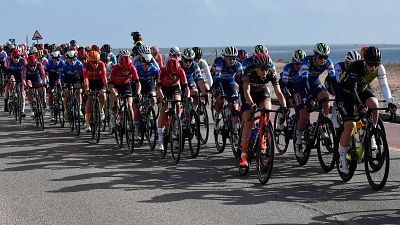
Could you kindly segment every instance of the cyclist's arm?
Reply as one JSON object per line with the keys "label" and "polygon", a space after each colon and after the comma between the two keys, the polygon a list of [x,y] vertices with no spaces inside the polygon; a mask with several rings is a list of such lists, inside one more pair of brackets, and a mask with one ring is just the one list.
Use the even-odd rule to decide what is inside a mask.
{"label": "cyclist's arm", "polygon": [[83,72],[84,88],[85,92],[89,91],[89,85],[88,72],[86,68],[84,68]]}
{"label": "cyclist's arm", "polygon": [[153,64],[158,68],[156,69],[160,69],[160,67],[157,62],[155,58],[153,56],[151,60],[152,64]]}
{"label": "cyclist's arm", "polygon": [[280,103],[280,105],[284,108],[286,108],[286,101],[284,96],[280,88],[280,86],[277,80],[277,76],[275,68],[271,68],[270,70],[270,74],[271,72],[273,77],[271,81],[271,82],[273,86],[275,93]]}
{"label": "cyclist's arm", "polygon": [[378,68],[378,78],[382,94],[383,94],[384,98],[387,103],[393,103],[393,100],[392,95],[390,89],[388,85],[385,68],[383,67],[385,66],[381,65]]}
{"label": "cyclist's arm", "polygon": [[183,69],[180,69],[179,73],[180,81],[181,86],[185,93],[187,97],[190,97],[190,89],[189,89],[187,80],[186,75]]}
{"label": "cyclist's arm", "polygon": [[251,96],[250,91],[250,85],[248,76],[244,76],[243,79],[243,89],[244,97],[246,101],[246,103],[250,105],[251,107],[254,103],[254,102]]}
{"label": "cyclist's arm", "polygon": [[138,74],[136,69],[133,65],[131,68],[132,80],[132,82],[135,82],[136,90],[136,95],[139,95],[141,92],[141,84],[139,80]]}
{"label": "cyclist's arm", "polygon": [[202,68],[206,77],[208,85],[211,87],[213,82],[213,80],[211,76],[210,69],[206,61],[207,60],[201,59],[199,60],[202,60]]}
{"label": "cyclist's arm", "polygon": [[300,75],[302,79],[301,78],[301,83],[305,86],[308,91],[310,88],[308,80],[309,74],[309,61],[305,60],[304,59],[301,66]]}

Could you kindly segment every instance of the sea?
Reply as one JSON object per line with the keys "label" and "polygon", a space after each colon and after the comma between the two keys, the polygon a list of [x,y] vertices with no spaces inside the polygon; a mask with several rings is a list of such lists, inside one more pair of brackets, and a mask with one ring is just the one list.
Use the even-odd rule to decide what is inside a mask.
{"label": "sea", "polygon": [[[306,51],[307,55],[313,54],[313,45],[270,45],[265,45],[268,49],[270,54],[273,61],[282,61],[287,62],[291,60],[292,54],[294,50],[299,49]],[[374,45],[381,49],[382,55],[382,64],[400,64],[400,45],[380,44],[382,45]],[[366,45],[330,45],[331,51],[330,55],[330,59],[335,63],[343,61],[345,56],[348,51],[355,50],[359,52],[361,48]],[[207,61],[212,62],[216,57],[220,55],[224,47],[201,47],[203,51],[203,58],[207,58]],[[237,46],[238,49],[244,49],[250,54],[253,52],[254,46]],[[160,53],[168,56],[169,48],[160,48]],[[180,47],[181,51],[186,47]]]}

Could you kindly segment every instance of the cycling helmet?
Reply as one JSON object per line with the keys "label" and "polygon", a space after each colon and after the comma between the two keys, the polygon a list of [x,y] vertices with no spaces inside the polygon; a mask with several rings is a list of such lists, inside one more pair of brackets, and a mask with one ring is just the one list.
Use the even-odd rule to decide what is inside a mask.
{"label": "cycling helmet", "polygon": [[5,45],[10,45],[13,44],[9,41],[7,41]]}
{"label": "cycling helmet", "polygon": [[127,55],[121,55],[120,58],[120,65],[125,68],[127,68],[131,66],[132,64],[131,57]]}
{"label": "cycling helmet", "polygon": [[169,55],[171,56],[175,56],[179,57],[181,54],[179,47],[173,46],[175,47],[170,48]]}
{"label": "cycling helmet", "polygon": [[370,46],[365,50],[364,59],[367,62],[378,63],[382,62],[381,61],[382,56],[380,51],[377,47],[373,46]]}
{"label": "cycling helmet", "polygon": [[121,51],[120,49],[119,56],[130,56],[130,52],[127,50],[122,49]]}
{"label": "cycling helmet", "polygon": [[326,56],[328,56],[330,52],[330,49],[328,45],[324,43],[317,43],[314,47],[313,52],[319,55]]}
{"label": "cycling helmet", "polygon": [[85,49],[87,52],[91,51],[91,46],[86,46]]}
{"label": "cycling helmet", "polygon": [[109,44],[105,44],[101,47],[101,51],[103,51],[109,53],[111,52],[111,46]]}
{"label": "cycling helmet", "polygon": [[236,47],[232,46],[229,46],[225,48],[223,54],[223,56],[230,57],[236,57],[238,55],[238,51]]}
{"label": "cycling helmet", "polygon": [[109,62],[110,60],[110,54],[107,52],[101,52],[100,55],[100,59],[104,62]]}
{"label": "cycling helmet", "polygon": [[363,58],[364,58],[365,50],[370,46],[365,46],[361,48],[360,51],[360,57]]}
{"label": "cycling helmet", "polygon": [[71,46],[76,46],[77,45],[77,41],[75,40],[71,40],[70,43]]}
{"label": "cycling helmet", "polygon": [[301,50],[295,50],[292,55],[292,62],[295,63],[301,63],[302,61],[306,56],[306,55],[305,51]]}
{"label": "cycling helmet", "polygon": [[88,58],[87,58],[89,62],[99,62],[100,60],[100,53],[97,51],[90,51],[88,55]]}
{"label": "cycling helmet", "polygon": [[37,58],[40,59],[44,57],[44,51],[42,50],[38,50],[36,54]]}
{"label": "cycling helmet", "polygon": [[30,53],[32,54],[36,54],[38,50],[37,49],[36,47],[32,46],[29,50]]}
{"label": "cycling helmet", "polygon": [[157,46],[152,46],[150,49],[152,54],[158,54],[159,50]]}
{"label": "cycling helmet", "polygon": [[179,59],[172,58],[171,57],[168,61],[166,66],[169,72],[171,73],[175,73],[179,72],[180,68],[180,64],[178,60]]}
{"label": "cycling helmet", "polygon": [[13,49],[11,52],[11,57],[14,58],[18,57],[18,59],[21,55],[21,54],[20,50],[17,49]]}
{"label": "cycling helmet", "polygon": [[137,49],[136,49],[139,54],[151,54],[150,49],[150,47],[146,45],[140,45],[142,46],[138,46]]}
{"label": "cycling helmet", "polygon": [[37,45],[37,49],[39,50],[43,50],[44,49],[44,45],[40,43],[40,44]]}
{"label": "cycling helmet", "polygon": [[254,48],[254,54],[257,54],[261,52],[268,54],[269,53],[267,48],[265,46],[261,45],[256,45]]}
{"label": "cycling helmet", "polygon": [[269,55],[261,52],[253,56],[253,63],[255,67],[270,68],[272,64],[272,62]]}
{"label": "cycling helmet", "polygon": [[152,55],[150,54],[142,54],[140,58],[141,62],[146,63],[151,63],[152,59]]}
{"label": "cycling helmet", "polygon": [[37,64],[38,60],[35,55],[32,55],[28,56],[28,57],[27,61],[29,66],[35,66]]}
{"label": "cycling helmet", "polygon": [[94,44],[94,45],[91,46],[91,51],[95,51],[99,52],[99,47],[98,46]]}
{"label": "cycling helmet", "polygon": [[48,50],[51,52],[55,51],[56,47],[56,45],[55,44],[51,44],[50,46],[49,44]]}
{"label": "cycling helmet", "polygon": [[202,58],[202,53],[203,55],[202,49],[199,47],[193,47],[192,49],[195,53],[195,58],[199,59]]}
{"label": "cycling helmet", "polygon": [[195,53],[191,48],[188,48],[184,49],[182,57],[185,59],[194,59],[195,55]]}
{"label": "cycling helmet", "polygon": [[355,61],[360,60],[361,58],[360,54],[356,51],[348,51],[345,57],[346,64],[347,62],[348,64]]}
{"label": "cycling helmet", "polygon": [[242,49],[240,49],[239,51],[238,49],[238,54],[237,58],[241,61],[246,60],[244,59],[248,58],[248,54],[246,50]]}
{"label": "cycling helmet", "polygon": [[61,55],[59,51],[55,51],[51,53],[52,60],[53,59],[60,59],[61,57]]}
{"label": "cycling helmet", "polygon": [[73,50],[71,50],[67,52],[66,55],[67,59],[76,59],[77,55],[75,51]]}

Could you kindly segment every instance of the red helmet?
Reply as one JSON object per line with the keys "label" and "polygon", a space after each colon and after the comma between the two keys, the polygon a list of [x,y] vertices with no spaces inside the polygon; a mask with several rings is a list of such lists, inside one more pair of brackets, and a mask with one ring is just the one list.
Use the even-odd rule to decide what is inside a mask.
{"label": "red helmet", "polygon": [[99,47],[96,45],[92,45],[91,48],[92,51],[98,51],[99,53]]}
{"label": "red helmet", "polygon": [[272,62],[270,58],[269,54],[263,53],[261,52],[253,56],[253,63],[255,67],[271,68]]}
{"label": "red helmet", "polygon": [[124,56],[121,56],[120,61],[121,66],[125,68],[130,67],[132,64],[131,57],[126,55],[122,55]]}
{"label": "red helmet", "polygon": [[150,48],[152,54],[158,54],[159,50],[157,46],[152,46],[151,49]]}
{"label": "red helmet", "polygon": [[38,61],[35,55],[29,55],[27,61],[29,66],[33,66],[37,64]]}
{"label": "red helmet", "polygon": [[175,58],[170,58],[168,61],[166,66],[169,71],[169,72],[173,73],[177,73],[180,69],[180,65],[179,61]]}
{"label": "red helmet", "polygon": [[240,49],[239,51],[238,49],[238,54],[237,58],[241,61],[246,60],[244,59],[248,58],[248,54],[246,50],[242,49]]}
{"label": "red helmet", "polygon": [[17,57],[19,57],[21,54],[20,50],[16,49],[14,49],[11,53],[12,58]]}
{"label": "red helmet", "polygon": [[81,59],[87,58],[87,54],[88,55],[85,49],[82,49],[78,51],[78,58]]}

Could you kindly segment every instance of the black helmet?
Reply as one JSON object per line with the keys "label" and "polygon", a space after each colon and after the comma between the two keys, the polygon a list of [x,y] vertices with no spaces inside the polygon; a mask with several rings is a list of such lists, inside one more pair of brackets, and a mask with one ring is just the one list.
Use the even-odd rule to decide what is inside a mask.
{"label": "black helmet", "polygon": [[141,39],[141,33],[137,31],[135,31],[131,33],[131,37],[132,36],[134,41],[138,41],[139,39],[140,37]]}
{"label": "black helmet", "polygon": [[380,51],[377,47],[371,46],[367,48],[364,55],[364,60],[367,62],[380,63],[381,61],[382,56]]}
{"label": "black helmet", "polygon": [[71,40],[70,43],[70,45],[75,46],[77,45],[77,41],[75,40]]}
{"label": "black helmet", "polygon": [[107,52],[110,53],[111,51],[111,46],[108,44],[104,44],[101,49],[101,51]]}
{"label": "black helmet", "polygon": [[192,49],[195,53],[195,58],[196,58],[200,59],[202,56],[202,49],[199,47],[193,47]]}
{"label": "black helmet", "polygon": [[110,58],[110,54],[104,51],[105,52],[101,52],[100,55],[100,59],[104,62],[109,62]]}

